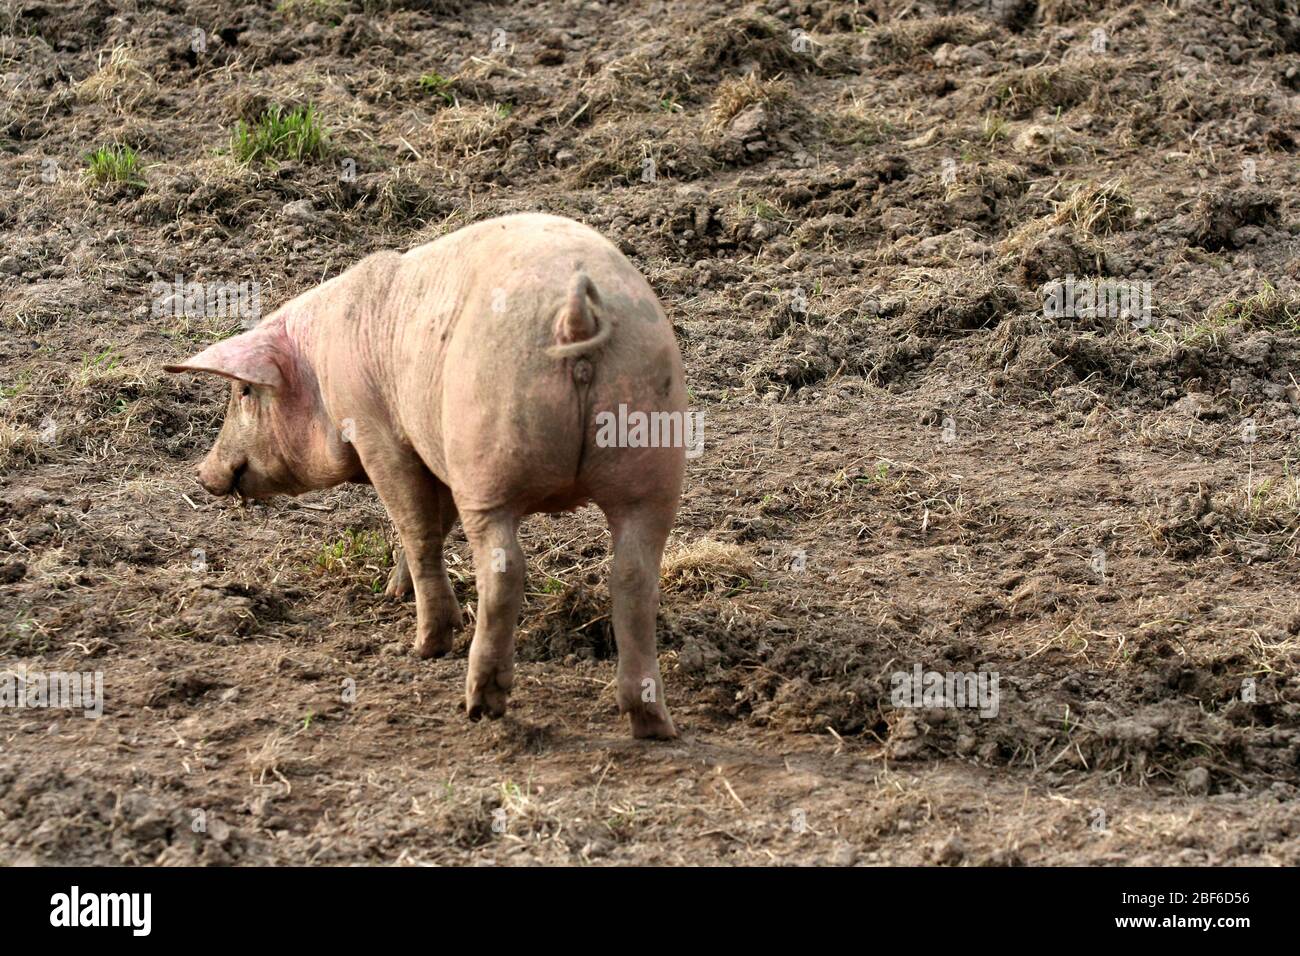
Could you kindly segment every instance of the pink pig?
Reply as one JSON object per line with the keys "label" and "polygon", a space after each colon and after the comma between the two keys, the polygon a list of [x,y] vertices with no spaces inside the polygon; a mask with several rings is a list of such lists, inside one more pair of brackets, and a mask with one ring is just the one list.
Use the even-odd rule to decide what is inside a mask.
{"label": "pink pig", "polygon": [[[442,544],[458,515],[473,551],[479,604],[467,675],[466,706],[470,719],[503,716],[513,679],[514,633],[524,591],[525,567],[516,529],[528,513],[568,511],[594,501],[606,515],[614,538],[611,576],[612,618],[618,651],[617,700],[636,737],[671,738],[677,734],[665,704],[655,639],[661,557],[679,502],[686,454],[681,442],[611,442],[597,422],[627,412],[686,414],[683,366],[671,326],[648,283],[616,248],[590,228],[553,215],[523,214],[483,221],[403,254],[376,252],[339,276],[283,305],[253,330],[213,345],[168,371],[210,372],[233,379],[226,419],[215,444],[198,468],[198,480],[210,493],[258,498],[327,488],[343,482],[373,483],[399,533],[417,605],[416,651],[422,658],[448,653],[462,617],[443,563]],[[405,569],[398,567],[390,588],[401,589]]]}

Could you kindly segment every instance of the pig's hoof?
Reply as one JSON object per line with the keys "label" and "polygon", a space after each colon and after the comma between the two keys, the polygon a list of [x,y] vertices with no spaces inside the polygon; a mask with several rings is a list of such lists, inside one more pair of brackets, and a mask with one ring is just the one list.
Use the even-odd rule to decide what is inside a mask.
{"label": "pig's hoof", "polygon": [[484,680],[472,680],[467,688],[466,703],[466,713],[471,721],[477,721],[486,716],[491,719],[499,719],[506,713],[509,690],[509,686],[502,686],[499,677],[490,673]]}
{"label": "pig's hoof", "polygon": [[666,708],[658,707],[636,706],[627,711],[630,718],[633,736],[638,739],[670,740],[678,738],[678,732]]}
{"label": "pig's hoof", "polygon": [[426,659],[443,656],[451,652],[454,641],[454,632],[462,627],[462,617],[460,609],[453,599],[449,605],[442,605],[440,610],[436,610],[429,615],[434,618],[433,624],[426,629],[422,621],[419,625],[414,646],[414,653],[422,659]]}
{"label": "pig's hoof", "polygon": [[453,642],[452,632],[448,630],[445,635],[434,635],[417,638],[414,648],[415,655],[422,659],[430,659],[445,656],[452,650]]}
{"label": "pig's hoof", "polygon": [[420,659],[427,659],[441,657],[451,652],[454,641],[454,629],[449,622],[428,633],[418,635],[414,647],[414,652]]}
{"label": "pig's hoof", "polygon": [[385,597],[399,601],[409,599],[413,593],[413,582],[404,559],[394,567],[390,573],[384,593]]}

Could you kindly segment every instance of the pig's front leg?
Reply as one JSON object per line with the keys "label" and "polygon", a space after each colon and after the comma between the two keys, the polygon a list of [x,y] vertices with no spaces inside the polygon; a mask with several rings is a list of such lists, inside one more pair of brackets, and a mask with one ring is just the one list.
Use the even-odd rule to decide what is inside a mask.
{"label": "pig's front leg", "polygon": [[416,654],[423,658],[440,656],[451,651],[454,631],[462,626],[461,613],[448,577],[443,559],[443,541],[458,516],[450,490],[431,473],[416,456],[400,453],[362,456],[366,471],[397,529],[403,552],[392,575],[400,582],[402,563],[415,594],[417,614],[417,631],[414,647]]}
{"label": "pig's front leg", "polygon": [[410,597],[413,592],[413,584],[410,570],[406,559],[404,550],[399,547],[394,551],[394,565],[391,572],[384,592],[385,596],[400,601]]}

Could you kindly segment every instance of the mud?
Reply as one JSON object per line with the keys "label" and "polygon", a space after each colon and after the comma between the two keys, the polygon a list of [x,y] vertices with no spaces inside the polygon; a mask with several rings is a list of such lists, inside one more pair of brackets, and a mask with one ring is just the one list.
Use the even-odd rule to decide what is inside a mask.
{"label": "mud", "polygon": [[[1300,775],[1300,488],[1295,471],[1300,355],[1300,17],[1294,2],[910,2],[423,3],[135,4],[28,1],[0,4],[0,201],[0,659],[8,670],[104,673],[104,717],[42,707],[0,709],[0,839],[5,863],[339,863],[1290,864],[1300,862],[1296,801]],[[530,566],[512,711],[501,723],[470,725],[461,709],[466,634],[449,660],[412,657],[413,606],[383,599],[390,527],[367,488],[244,507],[205,498],[190,474],[225,409],[219,382],[165,376],[161,366],[241,327],[241,316],[169,307],[173,283],[258,284],[264,311],[380,248],[408,248],[490,215],[536,209],[576,217],[605,232],[647,274],[676,326],[705,433],[665,564],[660,654],[680,742],[634,743],[616,714],[607,594],[608,538],[598,513],[533,518],[523,530]],[[321,155],[246,166],[230,155],[235,123],[310,104],[327,133]],[[998,708],[897,705],[895,685],[918,665],[925,672],[998,675]],[[1044,309],[1054,282],[1149,286],[1148,314]],[[89,183],[85,154],[117,143],[139,152],[138,178]],[[460,603],[475,606],[471,557],[458,533],[447,556]]]}

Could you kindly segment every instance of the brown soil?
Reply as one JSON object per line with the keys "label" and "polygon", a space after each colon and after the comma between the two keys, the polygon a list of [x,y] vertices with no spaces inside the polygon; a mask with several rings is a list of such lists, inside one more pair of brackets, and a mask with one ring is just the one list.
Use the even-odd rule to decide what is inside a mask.
{"label": "brown soil", "polygon": [[[0,710],[0,863],[1300,863],[1300,481],[1294,462],[1300,410],[1300,14],[1290,0],[910,2],[626,3],[317,2],[161,4],[21,1],[0,3],[0,170],[17,188],[0,194],[0,664],[105,674],[104,719],[41,709]],[[533,518],[524,529],[531,565],[512,711],[501,723],[469,724],[461,709],[466,637],[447,661],[411,657],[412,606],[383,600],[389,526],[371,491],[353,488],[246,508],[205,498],[189,476],[225,409],[217,382],[164,375],[160,366],[238,328],[238,319],[155,315],[156,281],[259,282],[266,310],[379,248],[408,248],[483,217],[533,208],[577,217],[610,235],[650,278],[677,326],[704,433],[666,566],[659,644],[680,742],[635,743],[616,714],[605,574],[608,538],[597,513]],[[241,166],[229,153],[235,121],[311,103],[329,136],[322,156]],[[1046,317],[1041,286],[1071,276],[1151,283],[1152,319]],[[891,674],[924,670],[998,672],[1000,712],[892,706]],[[90,184],[85,153],[117,143],[139,151],[142,182]],[[462,605],[476,600],[467,547],[456,535],[448,556]]]}

